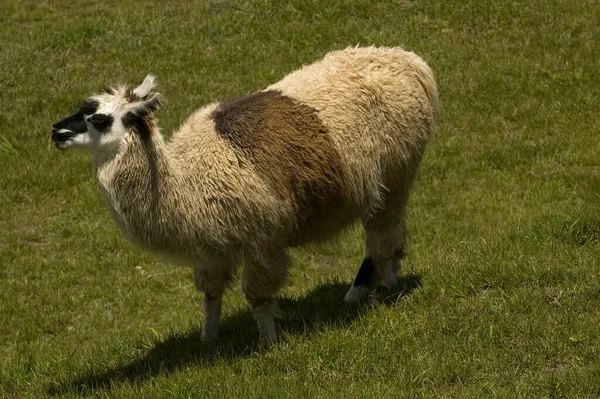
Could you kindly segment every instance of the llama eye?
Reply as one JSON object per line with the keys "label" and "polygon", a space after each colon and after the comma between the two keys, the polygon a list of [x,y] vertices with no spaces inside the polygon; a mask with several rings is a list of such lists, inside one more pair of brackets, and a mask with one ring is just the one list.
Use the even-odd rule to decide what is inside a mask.
{"label": "llama eye", "polygon": [[109,130],[112,125],[113,121],[113,117],[109,115],[103,114],[94,114],[87,118],[87,121],[91,123],[97,131],[101,132],[105,132]]}

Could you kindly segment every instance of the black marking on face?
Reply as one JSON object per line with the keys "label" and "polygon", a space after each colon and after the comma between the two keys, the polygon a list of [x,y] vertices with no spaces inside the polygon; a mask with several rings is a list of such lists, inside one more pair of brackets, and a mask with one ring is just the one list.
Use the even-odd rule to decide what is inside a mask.
{"label": "black marking on face", "polygon": [[363,261],[356,276],[353,284],[355,287],[360,286],[370,286],[372,279],[375,269],[372,259],[370,257],[366,257]]}
{"label": "black marking on face", "polygon": [[151,99],[139,104],[133,109],[125,114],[122,118],[122,123],[126,128],[130,128],[134,131],[144,140],[148,139],[150,137],[153,124],[153,113],[159,108],[162,103],[162,98],[157,92]]}
{"label": "black marking on face", "polygon": [[60,143],[68,141],[70,139],[76,135],[75,133],[69,132],[60,132],[54,131],[51,136],[52,141],[55,143]]}
{"label": "black marking on face", "polygon": [[79,111],[71,115],[58,122],[52,126],[53,136],[54,139],[54,133],[63,132],[67,131],[72,133],[77,134],[83,133],[87,131],[87,127],[84,118],[84,112]]}
{"label": "black marking on face", "polygon": [[81,112],[86,115],[91,115],[95,113],[98,109],[99,105],[98,101],[91,99],[89,99],[84,101],[80,107],[80,112]]}
{"label": "black marking on face", "polygon": [[65,142],[79,134],[86,133],[88,130],[87,125],[85,120],[85,116],[94,114],[97,110],[99,106],[99,102],[89,98],[82,103],[79,110],[58,122],[52,125],[52,133],[51,140],[56,143],[61,143]]}
{"label": "black marking on face", "polygon": [[98,114],[94,114],[87,118],[87,121],[91,123],[98,132],[104,133],[108,131],[111,127],[114,119],[111,115],[96,113]]}
{"label": "black marking on face", "polygon": [[145,142],[149,140],[151,133],[152,128],[151,128],[153,116],[151,114],[142,117],[138,115],[133,112],[129,112],[122,117],[122,122],[125,127],[132,130],[135,133]]}
{"label": "black marking on face", "polygon": [[141,120],[157,111],[162,103],[162,97],[157,93],[149,100],[138,105],[122,117],[122,121],[125,127],[130,127],[134,125],[138,125]]}
{"label": "black marking on face", "polygon": [[138,124],[141,120],[143,118],[139,116],[132,112],[129,112],[122,117],[122,122],[124,126],[128,128]]}

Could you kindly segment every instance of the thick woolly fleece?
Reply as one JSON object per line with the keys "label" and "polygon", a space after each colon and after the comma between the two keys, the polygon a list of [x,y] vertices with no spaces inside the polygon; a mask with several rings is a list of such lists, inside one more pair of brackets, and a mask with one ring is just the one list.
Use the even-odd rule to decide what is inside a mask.
{"label": "thick woolly fleece", "polygon": [[274,295],[286,281],[288,262],[285,248],[326,239],[360,219],[366,230],[364,266],[345,299],[358,301],[377,285],[393,286],[401,255],[405,252],[406,231],[404,219],[409,192],[426,145],[432,133],[437,102],[437,89],[431,70],[416,54],[397,48],[368,47],[331,52],[321,60],[304,67],[263,91],[225,103],[209,105],[193,113],[168,142],[164,141],[151,114],[132,127],[133,131],[112,154],[96,154],[97,179],[102,193],[114,219],[128,237],[143,247],[194,266],[196,287],[206,293],[205,337],[211,338],[216,334],[223,291],[231,281],[236,265],[243,263],[242,286],[254,311],[263,338],[274,341],[273,314],[275,310]]}

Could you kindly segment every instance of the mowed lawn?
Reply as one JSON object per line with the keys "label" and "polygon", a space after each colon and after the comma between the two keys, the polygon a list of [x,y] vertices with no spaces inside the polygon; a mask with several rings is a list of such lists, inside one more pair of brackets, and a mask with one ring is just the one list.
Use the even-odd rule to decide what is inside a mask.
{"label": "mowed lawn", "polygon": [[[486,1],[256,0],[151,2],[115,1],[3,1],[0,7],[0,398],[102,397],[113,398],[313,398],[411,397],[474,398],[600,398],[600,4],[593,0]],[[212,347],[201,344],[202,296],[194,290],[190,270],[169,265],[135,248],[115,228],[96,188],[89,153],[57,151],[50,142],[50,125],[72,112],[80,100],[107,85],[140,83],[148,72],[156,75],[167,102],[157,115],[167,136],[194,110],[209,102],[237,97],[261,89],[330,51],[356,45],[402,46],[421,55],[436,72],[441,102],[436,134],[426,152],[409,206],[410,241],[397,292],[375,296],[357,307],[341,301],[362,259],[362,230],[357,227],[324,247],[291,250],[294,262],[289,284],[279,296],[284,316],[278,323],[280,344],[266,349],[258,346],[258,334],[238,284],[226,297],[221,337]]]}

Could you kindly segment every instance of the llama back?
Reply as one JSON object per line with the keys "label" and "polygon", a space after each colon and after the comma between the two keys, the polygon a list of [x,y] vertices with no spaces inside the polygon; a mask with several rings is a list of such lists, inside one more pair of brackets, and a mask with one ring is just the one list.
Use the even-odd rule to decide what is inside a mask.
{"label": "llama back", "polygon": [[432,72],[425,62],[415,54],[398,48],[350,48],[329,53],[324,58],[289,75],[279,82],[269,87],[314,108],[328,130],[342,158],[353,202],[364,212],[378,204],[385,188],[403,183],[401,177],[407,173],[407,168],[416,169],[433,128],[435,110],[437,106],[437,90]]}
{"label": "llama back", "polygon": [[[197,157],[186,150],[191,148],[210,149],[205,140],[224,149],[209,151],[235,154],[241,161],[220,163],[218,169],[234,168],[230,171],[223,170],[223,175],[235,176],[243,165],[250,165],[257,175],[216,188],[236,187],[247,201],[255,201],[257,209],[274,209],[268,203],[279,203],[279,228],[270,228],[268,232],[255,232],[255,236],[265,236],[267,242],[276,238],[291,244],[301,244],[327,238],[378,206],[388,189],[401,184],[409,188],[432,128],[437,94],[431,71],[418,56],[398,48],[372,48],[351,48],[330,53],[322,60],[302,68],[261,92],[227,102],[208,106],[195,113],[173,137],[172,148],[179,159],[193,155],[190,159],[180,159],[188,168],[210,156]],[[229,226],[259,226],[264,224],[246,221],[247,211],[231,215]],[[197,165],[199,178],[212,168]],[[235,198],[232,193],[214,192],[217,197]],[[250,194],[260,187],[265,196]]]}

